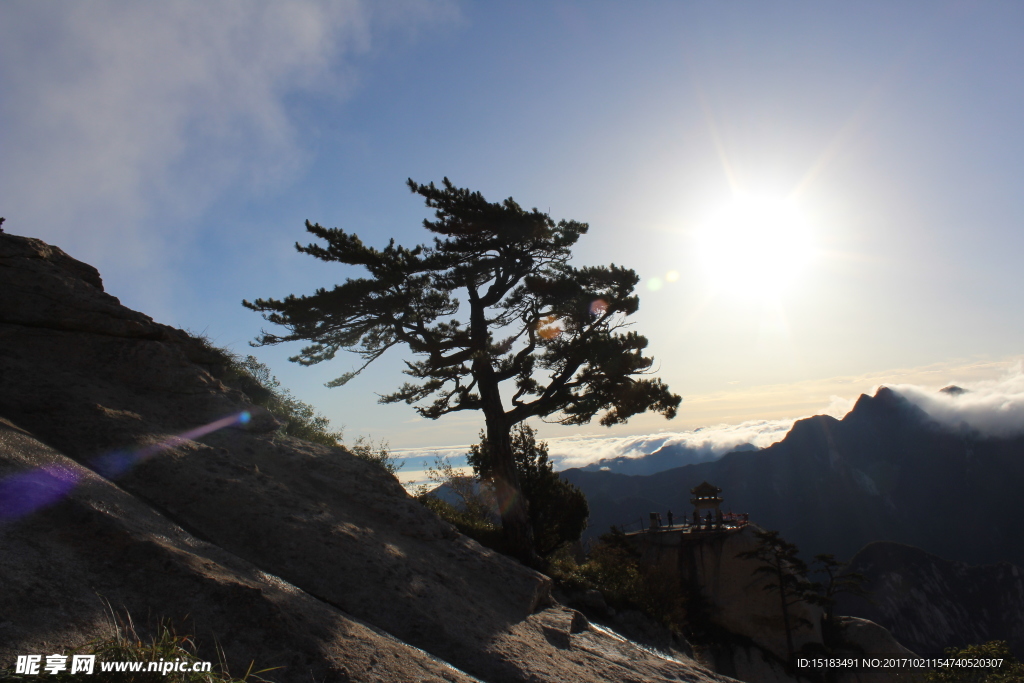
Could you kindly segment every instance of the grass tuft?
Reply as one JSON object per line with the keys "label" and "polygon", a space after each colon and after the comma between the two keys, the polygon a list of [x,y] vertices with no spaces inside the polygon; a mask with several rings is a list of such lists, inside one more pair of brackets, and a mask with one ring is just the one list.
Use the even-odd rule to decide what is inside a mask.
{"label": "grass tuft", "polygon": [[[211,662],[211,672],[171,671],[165,675],[158,672],[103,672],[101,666],[102,662],[143,662],[142,669],[146,669],[150,662],[181,662],[190,670],[193,664],[207,661],[198,657],[195,639],[189,635],[179,635],[168,621],[162,622],[151,637],[145,638],[138,633],[129,614],[122,617],[111,614],[115,633],[110,637],[93,641],[83,646],[63,653],[67,656],[67,670],[52,675],[41,667],[46,665],[45,655],[38,675],[17,674],[13,668],[0,671],[0,681],[8,682],[51,681],[58,683],[87,680],[99,683],[153,683],[157,681],[164,683],[270,683],[262,675],[275,669],[253,671],[254,663],[250,663],[246,673],[239,678],[229,672],[222,649],[218,647],[216,651],[218,662]],[[79,673],[73,674],[69,672],[73,655],[96,655],[95,667],[92,674]]]}

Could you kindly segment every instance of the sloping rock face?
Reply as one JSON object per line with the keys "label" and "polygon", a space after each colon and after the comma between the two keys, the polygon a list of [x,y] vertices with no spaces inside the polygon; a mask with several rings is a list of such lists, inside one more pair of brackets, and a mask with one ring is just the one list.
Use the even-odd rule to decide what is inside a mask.
{"label": "sloping rock face", "polygon": [[[54,654],[111,635],[111,609],[119,617],[143,622],[155,614],[173,620],[178,631],[194,633],[203,645],[204,658],[217,661],[212,645],[218,641],[237,674],[255,660],[257,669],[282,666],[307,676],[283,676],[281,680],[374,680],[470,681],[475,680],[357,620],[212,544],[201,541],[114,484],[38,441],[30,434],[0,418],[0,480],[6,483],[0,511],[7,519],[0,531],[0,571],[3,609],[0,626],[0,667],[11,664],[18,654]],[[12,519],[43,492],[66,493],[61,502]],[[15,490],[10,478],[20,476],[22,484]]]}
{"label": "sloping rock face", "polygon": [[392,476],[340,449],[323,447],[277,435],[278,421],[217,380],[224,370],[200,342],[124,307],[104,290],[96,270],[37,240],[0,234],[0,542],[5,550],[0,558],[0,667],[10,665],[17,654],[48,653],[110,633],[103,597],[113,610],[129,609],[136,622],[162,618],[189,622],[208,644],[201,654],[216,659],[210,647],[214,636],[237,671],[254,659],[258,667],[284,666],[268,676],[279,681],[409,680],[564,681],[726,680],[687,662],[670,662],[590,627],[580,615],[551,602],[549,579],[462,536],[410,498]]}
{"label": "sloping rock face", "polygon": [[866,618],[883,625],[901,641],[922,654],[941,654],[946,647],[961,647],[997,639],[1006,640],[1018,659],[1024,659],[1024,568],[1007,563],[977,566],[947,560],[906,545],[880,542],[868,545],[852,559],[850,570],[864,574],[872,602],[843,596],[837,608],[848,614]]}
{"label": "sloping rock face", "polygon": [[625,525],[652,511],[672,510],[678,515],[693,509],[688,503],[690,489],[705,480],[723,488],[724,510],[748,512],[751,520],[766,528],[781,530],[787,540],[798,545],[805,557],[828,552],[846,560],[870,542],[882,540],[908,544],[950,559],[977,565],[1005,561],[1024,566],[1024,537],[1019,528],[1024,511],[1024,438],[987,438],[980,435],[950,431],[930,419],[924,412],[888,388],[881,388],[874,397],[862,395],[851,412],[841,420],[822,415],[798,421],[782,441],[760,451],[731,453],[714,462],[695,464],[645,476],[568,470],[559,474],[584,492],[591,504],[590,533],[603,533],[611,524]]}

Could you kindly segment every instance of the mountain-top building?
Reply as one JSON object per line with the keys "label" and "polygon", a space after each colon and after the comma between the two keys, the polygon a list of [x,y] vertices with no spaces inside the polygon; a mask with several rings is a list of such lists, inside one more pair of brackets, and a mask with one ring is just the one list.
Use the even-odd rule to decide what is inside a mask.
{"label": "mountain-top building", "polygon": [[723,500],[720,496],[722,489],[705,481],[691,489],[691,493],[694,497],[690,499],[690,503],[694,506],[693,521],[694,526],[700,526],[702,522],[701,517],[701,511],[707,511],[705,518],[706,526],[711,527],[712,515],[713,511],[715,525],[721,527],[723,520],[723,515],[720,507]]}
{"label": "mountain-top building", "polygon": [[668,513],[668,525],[663,524],[661,512],[649,512],[649,525],[644,528],[642,518],[640,529],[629,533],[673,532],[678,533],[687,533],[735,530],[747,524],[750,517],[745,513],[723,513],[721,508],[723,500],[721,496],[722,489],[706,481],[704,481],[690,490],[691,495],[690,504],[694,506],[692,518],[684,513],[678,524],[670,511]]}

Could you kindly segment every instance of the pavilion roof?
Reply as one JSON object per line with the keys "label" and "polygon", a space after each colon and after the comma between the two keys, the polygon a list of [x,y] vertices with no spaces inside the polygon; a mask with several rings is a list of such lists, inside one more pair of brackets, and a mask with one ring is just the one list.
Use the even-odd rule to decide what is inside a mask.
{"label": "pavilion roof", "polygon": [[692,489],[690,493],[698,497],[715,497],[721,493],[722,489],[707,482],[706,480]]}

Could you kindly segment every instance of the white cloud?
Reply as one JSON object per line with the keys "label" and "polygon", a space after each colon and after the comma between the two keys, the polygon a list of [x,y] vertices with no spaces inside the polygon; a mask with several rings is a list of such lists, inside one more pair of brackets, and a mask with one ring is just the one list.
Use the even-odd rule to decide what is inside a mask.
{"label": "white cloud", "polygon": [[[585,466],[603,459],[620,457],[637,458],[650,454],[664,446],[681,445],[698,452],[698,459],[709,460],[719,457],[741,445],[749,443],[761,448],[781,440],[792,425],[793,420],[757,420],[735,425],[721,425],[682,432],[664,432],[655,434],[632,436],[596,436],[584,435],[541,439],[548,444],[550,458],[556,470]],[[418,474],[437,457],[449,459],[456,468],[466,465],[464,457],[470,445],[461,446],[393,449],[398,457],[410,459],[408,477]]]}
{"label": "white cloud", "polygon": [[143,269],[159,259],[166,247],[188,243],[178,219],[194,216],[228,188],[240,185],[254,192],[293,177],[309,156],[288,106],[288,97],[304,90],[344,97],[356,81],[350,57],[369,51],[381,25],[425,22],[439,3],[413,0],[381,11],[364,0],[292,0],[288,3],[165,0],[158,2],[3,3],[0,7],[0,146],[5,161],[0,166],[0,200],[11,231],[40,237],[74,249],[79,258],[96,262],[112,250]]}
{"label": "white cloud", "polygon": [[937,391],[938,387],[927,388],[916,385],[897,384],[888,386],[918,406],[935,420],[951,428],[976,430],[986,436],[999,437],[1010,437],[1024,435],[1024,373],[1020,364],[1000,379],[959,384],[967,392],[957,395]]}
{"label": "white cloud", "polygon": [[606,459],[619,457],[638,458],[648,455],[665,446],[680,446],[694,451],[694,460],[713,460],[746,443],[762,448],[781,440],[792,426],[794,419],[754,420],[735,425],[718,425],[680,432],[663,432],[655,434],[623,437],[583,436],[548,439],[550,456],[558,470],[584,466]]}

